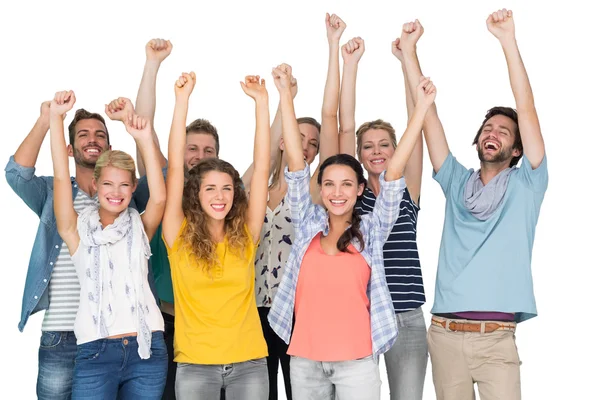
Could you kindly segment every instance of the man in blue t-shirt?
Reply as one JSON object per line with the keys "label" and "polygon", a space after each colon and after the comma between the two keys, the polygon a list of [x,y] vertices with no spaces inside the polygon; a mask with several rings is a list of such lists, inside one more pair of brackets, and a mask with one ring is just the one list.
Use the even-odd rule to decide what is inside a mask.
{"label": "man in blue t-shirt", "polygon": [[[537,315],[531,273],[531,257],[536,225],[548,182],[548,176],[544,145],[530,84],[517,46],[512,12],[504,9],[493,13],[487,19],[488,30],[499,40],[506,58],[511,86],[516,102],[516,110],[506,107],[495,107],[489,110],[474,140],[480,161],[480,170],[467,170],[451,154],[434,104],[430,109],[424,125],[424,133],[435,176],[446,197],[446,213],[440,250],[432,321],[427,338],[432,362],[434,383],[438,400],[473,398],[473,382],[477,382],[481,399],[520,399],[520,363],[514,336],[517,323]],[[415,86],[420,74],[415,44],[424,31],[418,20],[404,25],[401,43],[410,82]],[[521,167],[515,167],[522,157]]]}

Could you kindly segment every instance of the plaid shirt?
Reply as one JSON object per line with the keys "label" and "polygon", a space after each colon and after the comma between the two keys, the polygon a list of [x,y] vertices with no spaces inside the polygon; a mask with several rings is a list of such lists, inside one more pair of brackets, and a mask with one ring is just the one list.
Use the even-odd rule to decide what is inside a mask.
{"label": "plaid shirt", "polygon": [[[372,269],[367,291],[370,302],[370,316],[373,356],[385,353],[395,342],[398,332],[394,308],[385,277],[383,254],[383,246],[397,219],[403,192],[406,186],[404,178],[388,182],[384,181],[384,171],[379,177],[381,192],[377,199],[372,213],[361,217],[360,228],[365,244],[361,254]],[[268,316],[269,323],[273,329],[286,343],[290,342],[296,290],[301,264],[305,253],[313,238],[320,232],[327,236],[329,228],[327,211],[323,207],[312,203],[309,191],[310,179],[310,171],[307,164],[303,171],[289,172],[286,166],[285,177],[289,185],[286,197],[289,205],[296,237],[277,293]],[[360,248],[359,242],[354,238],[352,242],[356,249]]]}

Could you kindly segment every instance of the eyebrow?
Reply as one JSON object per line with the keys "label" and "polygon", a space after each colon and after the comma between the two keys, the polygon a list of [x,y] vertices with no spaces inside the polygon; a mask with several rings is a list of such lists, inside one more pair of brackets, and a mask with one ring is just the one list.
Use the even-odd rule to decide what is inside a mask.
{"label": "eyebrow", "polygon": [[[499,128],[502,129],[508,130],[508,131],[512,133],[512,130],[510,128],[503,125],[499,125]],[[484,126],[484,130],[487,127],[493,127],[492,123],[486,123]]]}
{"label": "eyebrow", "polygon": [[[77,134],[84,132],[90,132],[90,130],[88,129],[82,129],[78,131],[77,130]],[[94,131],[96,132],[94,133],[102,133],[106,134],[106,131],[99,129]]]}
{"label": "eyebrow", "polygon": [[[217,185],[215,184],[206,184],[205,187],[217,187]],[[225,188],[228,187],[233,187],[233,185],[231,184],[226,184],[222,186]]]}

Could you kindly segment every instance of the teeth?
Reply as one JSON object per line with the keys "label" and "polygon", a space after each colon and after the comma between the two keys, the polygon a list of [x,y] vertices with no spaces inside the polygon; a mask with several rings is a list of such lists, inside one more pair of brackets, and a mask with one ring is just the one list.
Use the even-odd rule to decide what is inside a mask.
{"label": "teeth", "polygon": [[223,205],[211,205],[214,209],[220,211],[224,209],[225,207],[224,203]]}
{"label": "teeth", "polygon": [[121,204],[123,200],[124,199],[118,199],[120,200],[114,199],[108,199],[109,203],[114,204]]}
{"label": "teeth", "polygon": [[371,163],[376,164],[381,164],[385,162],[385,160],[383,159],[375,159],[377,160],[372,160]]}
{"label": "teeth", "polygon": [[330,199],[331,203],[341,205],[341,204],[345,204],[346,202],[346,200],[331,200]]}
{"label": "teeth", "polygon": [[99,153],[98,149],[86,149],[86,152],[91,153]]}

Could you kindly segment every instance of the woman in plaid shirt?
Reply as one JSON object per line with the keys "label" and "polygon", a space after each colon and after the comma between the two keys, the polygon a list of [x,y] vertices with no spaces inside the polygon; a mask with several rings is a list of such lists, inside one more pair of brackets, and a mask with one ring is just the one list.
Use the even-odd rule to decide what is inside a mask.
{"label": "woman in plaid shirt", "polygon": [[[380,175],[381,191],[372,214],[361,217],[354,209],[366,183],[359,162],[349,155],[336,155],[323,162],[317,175],[323,206],[313,204],[310,195],[310,170],[304,160],[290,86],[290,70],[285,64],[272,70],[276,85],[280,94],[284,142],[288,155],[286,178],[288,185],[287,199],[290,206],[296,237],[283,278],[269,314],[269,322],[273,329],[286,343],[290,343],[292,390],[295,399],[323,398],[354,399],[379,399],[381,384],[376,356],[391,348],[398,334],[394,310],[385,279],[382,251],[383,244],[397,218],[400,203],[405,186],[403,172],[421,130],[424,117],[435,96],[435,87],[429,79],[422,77],[418,87],[418,100],[413,114],[386,171]],[[291,338],[292,318],[295,313],[294,334]]]}

